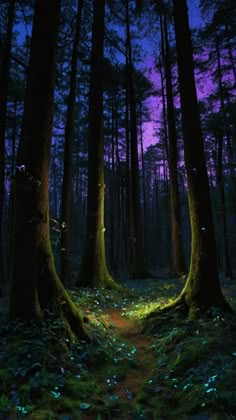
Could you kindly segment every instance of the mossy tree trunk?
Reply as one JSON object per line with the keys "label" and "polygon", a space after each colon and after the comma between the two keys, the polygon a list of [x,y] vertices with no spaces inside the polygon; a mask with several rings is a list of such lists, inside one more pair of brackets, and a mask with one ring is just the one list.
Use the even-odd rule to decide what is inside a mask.
{"label": "mossy tree trunk", "polygon": [[10,300],[10,318],[41,319],[45,308],[58,306],[64,313],[73,331],[79,335],[85,337],[85,331],[81,316],[66,292],[56,273],[49,234],[49,166],[52,129],[54,89],[55,82],[56,60],[56,49],[60,10],[60,0],[52,0],[48,2],[36,0],[34,13],[30,59],[25,102],[23,124],[18,153],[18,169],[15,175],[14,186],[14,221],[12,267],[12,286]]}
{"label": "mossy tree trunk", "polygon": [[71,207],[72,203],[72,151],[74,131],[74,112],[76,96],[77,60],[78,62],[78,48],[80,36],[81,20],[83,5],[83,0],[78,0],[76,24],[75,32],[72,50],[69,94],[67,104],[66,122],[65,131],[64,158],[63,164],[64,168],[62,191],[61,216],[61,279],[64,283],[68,281],[70,272],[69,261],[70,230]]}
{"label": "mossy tree trunk", "polygon": [[113,288],[122,289],[111,277],[108,271],[106,262],[104,232],[105,234],[104,219],[104,196],[105,192],[104,175],[104,146],[103,123],[103,81],[104,77],[103,70],[103,61],[105,14],[105,0],[93,0],[93,17],[92,40],[90,85],[89,100],[89,107],[88,150],[88,190],[87,207],[86,234],[84,248],[78,282],[78,286],[94,286],[98,287],[103,285]]}
{"label": "mossy tree trunk", "polygon": [[9,76],[10,60],[10,56],[12,41],[12,33],[14,20],[15,8],[15,0],[9,0],[9,4],[8,9],[6,38],[4,43],[2,43],[0,52],[1,56],[0,69],[0,296],[2,293],[4,272],[3,253],[3,243],[4,243],[2,235],[3,214],[4,198],[5,174],[5,140],[6,118],[7,105],[8,87]]}
{"label": "mossy tree trunk", "polygon": [[162,52],[164,63],[166,88],[167,104],[167,117],[169,148],[169,156],[168,156],[170,176],[171,225],[172,241],[172,275],[180,275],[184,273],[186,268],[185,263],[183,247],[182,234],[181,220],[180,201],[178,179],[178,162],[177,139],[177,135],[175,123],[174,104],[172,81],[172,75],[170,59],[168,32],[166,17],[165,15],[160,17],[160,22],[162,31]]}
{"label": "mossy tree trunk", "polygon": [[219,307],[226,310],[230,308],[223,296],[221,291],[218,274],[215,237],[214,233],[210,195],[201,128],[194,74],[193,55],[186,0],[174,0],[174,18],[176,38],[177,57],[182,116],[182,121],[184,140],[184,155],[187,174],[188,190],[192,240],[191,241],[191,254],[190,269],[186,284],[180,295],[170,307],[182,305],[188,310],[190,317],[194,317],[203,310],[213,306]]}

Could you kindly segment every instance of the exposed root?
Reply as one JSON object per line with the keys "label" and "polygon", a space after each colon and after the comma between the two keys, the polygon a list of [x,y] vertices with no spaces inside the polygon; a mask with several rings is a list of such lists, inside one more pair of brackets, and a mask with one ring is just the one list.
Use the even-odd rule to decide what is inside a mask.
{"label": "exposed root", "polygon": [[[69,327],[69,333],[71,329],[71,335],[75,335],[76,337],[89,342],[90,338],[87,329],[85,325],[84,320],[82,315],[75,305],[72,303],[63,305],[62,311],[63,315],[67,322]],[[85,323],[88,323],[88,319],[86,320],[87,322]]]}
{"label": "exposed root", "polygon": [[170,303],[164,306],[159,308],[156,310],[150,313],[147,317],[147,319],[155,318],[162,315],[174,310],[180,314],[186,315],[187,311],[188,311],[188,307],[184,298],[184,295],[180,295],[177,299]]}
{"label": "exposed root", "polygon": [[[176,316],[184,317],[190,320],[195,320],[205,315],[209,317],[214,316],[215,312],[211,314],[211,307],[217,308],[223,312],[233,313],[233,311],[225,299],[224,299],[216,304],[209,304],[208,301],[205,305],[201,304],[202,305],[198,304],[196,300],[188,301],[186,298],[186,292],[182,291],[178,297],[172,302],[150,313],[147,317],[144,324],[147,329],[151,330],[157,325],[163,321],[162,315]],[[166,319],[166,316],[163,317]]]}
{"label": "exposed root", "polygon": [[110,289],[112,289],[124,294],[128,294],[129,292],[129,290],[125,288],[120,284],[115,281],[111,276],[108,276],[104,281],[102,285]]}

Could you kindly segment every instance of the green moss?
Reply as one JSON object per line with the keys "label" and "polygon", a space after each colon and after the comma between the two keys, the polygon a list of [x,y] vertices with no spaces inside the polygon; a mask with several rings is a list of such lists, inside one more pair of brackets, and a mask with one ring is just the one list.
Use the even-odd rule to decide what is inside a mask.
{"label": "green moss", "polygon": [[98,394],[101,390],[94,378],[94,377],[86,373],[86,376],[82,376],[81,378],[71,377],[66,378],[65,383],[64,389],[64,393],[72,398],[74,398],[82,400],[88,397],[91,397],[91,395]]}

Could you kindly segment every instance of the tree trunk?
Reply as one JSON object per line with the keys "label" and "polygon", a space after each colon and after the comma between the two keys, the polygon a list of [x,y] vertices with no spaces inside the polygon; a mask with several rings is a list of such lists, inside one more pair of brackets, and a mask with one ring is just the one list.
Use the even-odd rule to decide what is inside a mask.
{"label": "tree trunk", "polygon": [[6,38],[5,45],[2,46],[2,53],[0,71],[0,296],[3,294],[2,290],[4,281],[3,246],[4,241],[2,236],[3,234],[2,230],[3,220],[4,193],[5,181],[5,136],[6,122],[7,102],[8,88],[9,76],[10,60],[10,56],[12,41],[12,33],[14,20],[15,8],[15,0],[9,0],[8,15]]}
{"label": "tree trunk", "polygon": [[73,44],[70,75],[70,86],[67,106],[67,110],[65,132],[64,157],[64,170],[62,192],[61,217],[61,278],[63,283],[68,282],[70,274],[69,259],[70,235],[70,223],[72,199],[72,152],[74,129],[74,117],[76,94],[77,63],[78,59],[78,48],[80,36],[81,20],[83,5],[83,0],[78,0],[77,11],[76,26]]}
{"label": "tree trunk", "polygon": [[164,61],[165,75],[166,86],[167,104],[168,140],[169,138],[169,158],[170,184],[171,218],[172,248],[172,275],[180,275],[184,273],[186,269],[183,249],[182,234],[181,220],[180,201],[178,179],[178,168],[177,164],[178,160],[177,141],[177,136],[175,123],[174,104],[172,82],[172,74],[170,62],[170,58],[168,34],[166,16],[164,16],[164,23],[161,15],[160,17],[160,23],[162,30],[162,38],[164,38],[162,44],[162,53]]}
{"label": "tree trunk", "polygon": [[52,0],[48,2],[36,0],[32,34],[29,71],[28,77],[24,110],[24,118],[18,154],[18,170],[15,175],[14,186],[14,228],[12,270],[12,287],[10,301],[10,318],[41,319],[45,308],[57,306],[64,314],[72,330],[82,337],[86,337],[81,315],[69,297],[56,273],[49,235],[49,165],[52,130],[53,108],[56,62],[56,47],[60,13],[60,0]]}
{"label": "tree trunk", "polygon": [[88,154],[88,191],[87,208],[86,235],[84,248],[78,283],[79,286],[94,286],[98,287],[104,285],[112,288],[121,289],[121,286],[116,283],[111,277],[108,271],[106,262],[104,232],[105,232],[104,221],[104,195],[105,191],[104,176],[104,147],[103,124],[103,81],[104,77],[103,70],[104,27],[105,7],[105,0],[93,0],[94,10],[92,36],[91,70],[90,81],[89,103]]}
{"label": "tree trunk", "polygon": [[133,214],[133,225],[134,229],[133,246],[134,251],[132,269],[132,276],[135,278],[147,277],[146,263],[145,263],[143,247],[142,226],[140,195],[139,172],[138,146],[137,131],[136,99],[135,94],[134,81],[133,72],[134,72],[132,60],[131,40],[129,16],[129,0],[126,0],[126,38],[128,58],[127,69],[129,96],[130,122],[130,141],[131,163],[132,198]]}
{"label": "tree trunk", "polygon": [[183,290],[172,306],[176,306],[182,303],[189,312],[190,317],[196,317],[201,311],[213,306],[219,307],[223,309],[230,310],[230,308],[223,296],[221,291],[218,274],[215,237],[214,233],[210,195],[204,152],[200,120],[194,75],[194,70],[193,55],[186,0],[174,0],[174,18],[176,38],[177,57],[181,104],[184,141],[184,153],[187,175],[190,217],[191,223],[191,232],[192,236],[190,269],[186,284]]}
{"label": "tree trunk", "polygon": [[217,181],[220,197],[220,212],[222,221],[223,231],[223,238],[224,260],[224,270],[225,276],[232,279],[233,277],[230,259],[229,249],[228,242],[227,215],[225,197],[225,192],[223,174],[222,162],[223,156],[223,133],[219,131],[218,138],[218,155],[217,164],[218,162],[217,169]]}
{"label": "tree trunk", "polygon": [[110,235],[109,237],[110,239],[109,258],[110,268],[113,275],[117,275],[117,264],[118,260],[117,247],[117,243],[118,239],[117,234],[120,231],[117,231],[118,217],[117,210],[118,212],[117,205],[117,195],[119,192],[116,187],[117,187],[117,175],[115,161],[115,113],[114,94],[112,91],[111,103],[112,101],[111,110],[111,172],[110,177],[109,200],[109,213]]}
{"label": "tree trunk", "polygon": [[143,242],[145,253],[144,252],[146,262],[147,260],[148,239],[147,234],[147,206],[146,201],[147,203],[146,196],[146,189],[145,170],[144,151],[143,142],[143,138],[142,117],[142,104],[140,101],[140,139],[141,151],[142,171],[142,187],[143,207]]}
{"label": "tree trunk", "polygon": [[224,133],[226,137],[228,151],[230,160],[231,160],[232,165],[233,167],[233,152],[229,131],[227,124],[226,117],[225,100],[224,96],[223,79],[221,62],[220,55],[220,48],[219,37],[217,33],[216,34],[216,46],[217,62],[218,82],[219,90],[220,102],[222,117],[223,119]]}

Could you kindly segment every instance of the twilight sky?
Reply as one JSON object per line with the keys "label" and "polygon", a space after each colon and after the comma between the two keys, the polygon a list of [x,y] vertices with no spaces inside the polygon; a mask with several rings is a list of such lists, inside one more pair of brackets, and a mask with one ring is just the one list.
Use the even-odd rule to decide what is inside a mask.
{"label": "twilight sky", "polygon": [[[159,97],[150,97],[146,102],[149,108],[150,112],[151,121],[143,124],[144,138],[144,144],[147,148],[150,144],[154,144],[159,140],[156,132],[158,128],[158,122],[161,118],[162,109],[162,105]],[[146,50],[147,56],[146,61],[143,65],[143,69],[148,68],[152,71],[145,71],[145,73],[152,82],[155,88],[160,89],[161,84],[160,81],[160,74],[156,71],[154,66],[155,56],[159,55],[159,42],[157,38],[155,50],[153,47],[155,44],[149,40],[146,44]],[[192,29],[202,27],[204,23],[201,18],[200,14],[199,5],[199,0],[188,0],[188,5],[190,26]],[[198,97],[200,99],[204,98],[211,90],[210,83],[202,82],[196,76],[196,81]]]}
{"label": "twilight sky", "polygon": [[[141,43],[144,50],[144,57],[143,62],[139,65],[146,75],[152,82],[155,88],[160,89],[160,74],[155,69],[154,63],[155,59],[160,53],[158,28],[156,38],[148,37],[138,41]],[[161,118],[162,106],[159,95],[155,97],[150,97],[146,102],[150,112],[150,122],[143,123],[143,130],[144,146],[146,147],[151,144],[155,144],[158,140],[158,137],[156,133],[159,125],[158,120],[159,122]],[[191,28],[195,28],[203,25],[200,15],[199,6],[199,0],[188,0],[190,24]],[[31,28],[19,23],[14,28],[19,31],[18,42],[23,44],[26,34],[31,31]],[[199,99],[203,98],[210,90],[209,83],[204,82],[200,82],[197,80],[198,95]]]}

